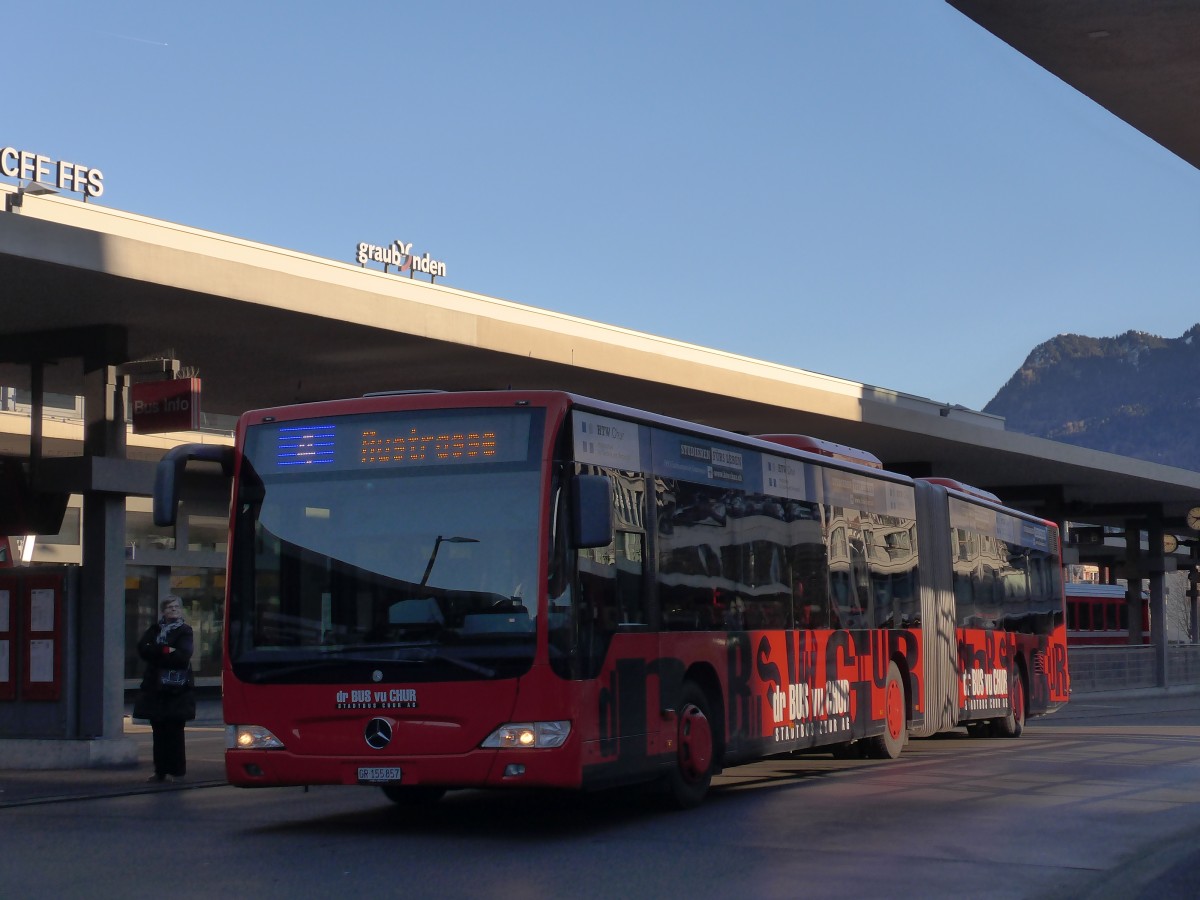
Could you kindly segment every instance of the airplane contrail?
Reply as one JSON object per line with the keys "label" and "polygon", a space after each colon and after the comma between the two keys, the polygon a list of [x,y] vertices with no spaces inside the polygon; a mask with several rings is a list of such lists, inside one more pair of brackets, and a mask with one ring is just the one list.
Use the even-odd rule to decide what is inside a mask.
{"label": "airplane contrail", "polygon": [[165,47],[169,45],[165,42],[137,37],[136,36],[126,35],[109,32],[99,32],[102,34],[116,38]]}

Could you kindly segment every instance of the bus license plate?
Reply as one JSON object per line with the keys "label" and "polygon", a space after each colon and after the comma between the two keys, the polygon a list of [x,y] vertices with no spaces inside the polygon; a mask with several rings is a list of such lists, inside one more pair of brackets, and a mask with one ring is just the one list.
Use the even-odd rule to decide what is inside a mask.
{"label": "bus license plate", "polygon": [[397,783],[401,781],[401,767],[359,767],[358,772],[358,782],[363,783],[377,784],[386,783]]}

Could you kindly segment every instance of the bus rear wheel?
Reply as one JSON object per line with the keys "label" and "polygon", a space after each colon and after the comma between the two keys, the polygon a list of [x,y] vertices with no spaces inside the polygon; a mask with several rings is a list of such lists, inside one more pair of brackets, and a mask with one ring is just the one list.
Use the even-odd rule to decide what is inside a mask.
{"label": "bus rear wheel", "polygon": [[1023,672],[1018,668],[1011,679],[1011,686],[1010,697],[1011,711],[1008,716],[994,720],[994,732],[998,737],[1015,738],[1020,736],[1023,732],[1026,720],[1025,691]]}
{"label": "bus rear wheel", "polygon": [[890,662],[884,689],[884,730],[882,734],[868,739],[868,752],[871,757],[882,759],[895,759],[900,756],[907,738],[907,709],[905,689],[899,668],[895,662]]}
{"label": "bus rear wheel", "polygon": [[693,682],[685,682],[681,694],[677,724],[675,765],[666,777],[666,786],[672,803],[679,809],[693,808],[702,802],[709,789],[714,767],[715,745],[707,695]]}

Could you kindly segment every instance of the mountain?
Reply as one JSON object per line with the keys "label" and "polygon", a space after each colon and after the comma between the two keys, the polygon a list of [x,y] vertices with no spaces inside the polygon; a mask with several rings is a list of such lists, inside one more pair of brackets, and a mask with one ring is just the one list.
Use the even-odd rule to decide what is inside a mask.
{"label": "mountain", "polygon": [[1200,323],[1175,339],[1133,331],[1114,337],[1096,338],[1073,334],[1060,335],[1036,347],[1018,370],[983,410],[1004,417],[1009,430],[1187,469],[1200,471]]}

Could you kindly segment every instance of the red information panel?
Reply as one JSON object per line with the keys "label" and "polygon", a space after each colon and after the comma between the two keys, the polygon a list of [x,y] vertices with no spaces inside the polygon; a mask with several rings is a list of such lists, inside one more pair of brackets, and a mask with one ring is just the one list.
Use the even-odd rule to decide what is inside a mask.
{"label": "red information panel", "polygon": [[16,695],[15,660],[17,648],[16,643],[16,620],[18,609],[19,581],[12,577],[2,577],[0,581],[0,700],[14,700]]}
{"label": "red information panel", "polygon": [[24,626],[21,641],[21,648],[24,659],[21,666],[21,700],[58,700],[61,692],[63,644],[63,580],[61,574],[28,575],[20,595]]}
{"label": "red information panel", "polygon": [[131,387],[130,400],[134,433],[144,434],[194,430],[200,426],[201,381],[198,377],[162,381],[134,383]]}

